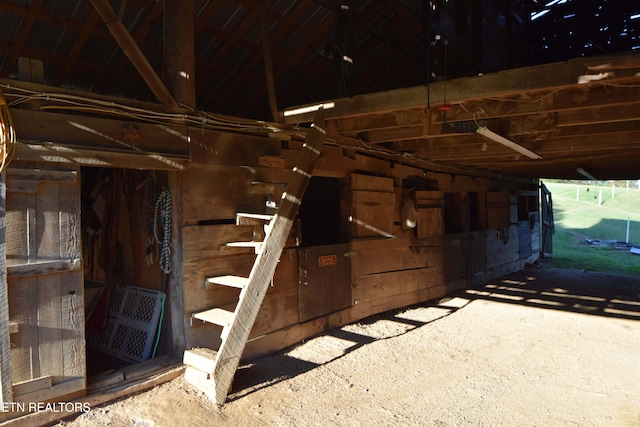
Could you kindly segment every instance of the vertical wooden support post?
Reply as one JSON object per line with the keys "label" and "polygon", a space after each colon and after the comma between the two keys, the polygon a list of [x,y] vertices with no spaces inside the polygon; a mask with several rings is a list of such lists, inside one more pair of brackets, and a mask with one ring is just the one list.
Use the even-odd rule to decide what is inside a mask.
{"label": "vertical wooden support post", "polygon": [[9,321],[8,298],[8,289],[6,259],[6,174],[3,172],[0,178],[0,404],[12,402],[13,398],[12,393],[11,361],[10,352]]}
{"label": "vertical wooden support post", "polygon": [[[178,103],[192,108],[196,108],[195,61],[194,23],[194,0],[164,0],[165,30],[164,77],[165,84]],[[172,241],[173,249],[172,260],[173,268],[168,280],[167,290],[169,297],[166,303],[166,309],[170,314],[172,350],[175,355],[181,354],[186,349],[186,334],[183,316],[184,310],[183,266],[182,251],[183,238],[182,233],[182,212],[183,206],[181,197],[183,172],[170,172],[169,177],[169,184],[173,199],[172,210]]]}
{"label": "vertical wooden support post", "polygon": [[172,345],[171,351],[174,356],[179,357],[187,347],[186,328],[186,323],[183,314],[185,311],[185,296],[183,282],[184,269],[183,256],[183,237],[182,233],[183,221],[183,197],[182,193],[183,185],[183,172],[169,172],[168,179],[173,202],[171,215],[172,219],[172,226],[171,231],[172,235],[171,244],[174,249],[172,252],[172,270],[168,279],[169,283],[166,292],[168,293],[165,307],[170,319],[170,337]]}
{"label": "vertical wooden support post", "polygon": [[164,0],[165,30],[164,75],[165,84],[177,102],[192,108],[196,107],[195,62],[194,21],[194,0]]}
{"label": "vertical wooden support post", "polygon": [[261,27],[262,25],[262,42],[265,65],[265,71],[269,105],[273,120],[278,123],[282,121],[279,115],[276,93],[275,82],[273,71],[273,65],[271,53],[271,48],[269,34],[269,28],[267,22],[266,12],[267,10],[266,1],[263,1],[261,6],[262,10]]}

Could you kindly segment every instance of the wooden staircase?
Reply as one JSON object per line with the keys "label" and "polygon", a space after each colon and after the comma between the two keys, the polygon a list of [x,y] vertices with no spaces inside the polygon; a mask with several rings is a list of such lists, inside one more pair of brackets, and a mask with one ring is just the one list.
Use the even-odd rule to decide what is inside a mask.
{"label": "wooden staircase", "polygon": [[261,221],[266,224],[264,241],[260,242],[238,242],[229,245],[255,248],[257,256],[248,278],[235,276],[221,276],[206,279],[206,286],[227,286],[241,289],[238,302],[233,311],[220,307],[192,314],[192,320],[202,321],[222,326],[221,343],[218,351],[204,348],[197,348],[185,351],[183,360],[187,367],[185,373],[186,380],[200,389],[219,405],[224,404],[240,360],[241,356],[269,285],[272,279],[315,164],[324,144],[325,137],[323,109],[319,109],[316,114],[313,127],[308,131],[304,144],[275,216],[259,214],[238,214],[236,224],[254,224]]}

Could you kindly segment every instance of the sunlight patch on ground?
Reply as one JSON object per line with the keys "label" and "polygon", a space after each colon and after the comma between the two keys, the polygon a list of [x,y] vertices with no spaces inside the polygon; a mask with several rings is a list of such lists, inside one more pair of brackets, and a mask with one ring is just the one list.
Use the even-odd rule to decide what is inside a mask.
{"label": "sunlight patch on ground", "polygon": [[358,323],[346,326],[343,329],[347,331],[366,336],[376,340],[389,338],[401,335],[407,332],[407,331],[415,328],[415,326],[388,319],[382,319],[369,324],[367,323]]}
{"label": "sunlight patch on ground", "polygon": [[328,335],[317,337],[298,346],[286,354],[294,358],[321,365],[329,362],[344,355],[349,348],[357,344],[352,341]]}
{"label": "sunlight patch on ground", "polygon": [[422,307],[415,309],[410,309],[398,314],[394,317],[411,321],[416,322],[428,323],[435,320],[445,316],[451,313],[451,310],[447,308],[437,306],[435,307],[428,307],[426,308]]}

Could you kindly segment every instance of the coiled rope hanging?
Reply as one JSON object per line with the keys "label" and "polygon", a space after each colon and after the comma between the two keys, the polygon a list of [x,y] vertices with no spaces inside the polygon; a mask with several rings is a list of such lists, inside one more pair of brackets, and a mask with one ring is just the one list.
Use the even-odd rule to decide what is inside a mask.
{"label": "coiled rope hanging", "polygon": [[[171,192],[168,188],[164,188],[162,192],[159,196],[155,204],[154,215],[154,226],[153,230],[156,243],[161,246],[159,261],[159,265],[164,274],[170,274],[172,269],[171,256],[171,213],[172,205]],[[161,227],[158,227],[158,222],[160,222]]]}
{"label": "coiled rope hanging", "polygon": [[1,90],[0,91],[0,172],[4,171],[7,166],[13,157],[16,141],[16,136],[9,108]]}

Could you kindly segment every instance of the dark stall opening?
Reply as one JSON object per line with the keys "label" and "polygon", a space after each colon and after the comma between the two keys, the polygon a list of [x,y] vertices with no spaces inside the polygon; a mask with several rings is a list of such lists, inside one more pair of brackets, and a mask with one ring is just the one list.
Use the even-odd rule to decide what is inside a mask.
{"label": "dark stall opening", "polygon": [[164,354],[169,345],[169,317],[167,299],[168,275],[162,270],[168,267],[162,253],[163,241],[171,238],[163,231],[170,229],[170,216],[163,215],[172,209],[167,202],[167,172],[106,168],[83,167],[81,171],[82,239],[84,266],[84,285],[86,326],[87,372],[90,376],[138,363]]}
{"label": "dark stall opening", "polygon": [[315,177],[311,178],[298,212],[299,225],[302,237],[300,246],[305,247],[345,243],[349,241],[345,217],[346,203],[343,202],[346,196],[346,181],[337,178]]}

